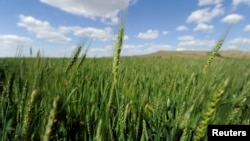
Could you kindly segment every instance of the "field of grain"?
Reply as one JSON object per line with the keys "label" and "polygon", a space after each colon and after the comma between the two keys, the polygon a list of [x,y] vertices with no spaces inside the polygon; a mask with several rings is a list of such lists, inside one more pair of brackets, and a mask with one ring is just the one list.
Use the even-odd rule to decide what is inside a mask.
{"label": "field of grain", "polygon": [[5,79],[0,80],[3,87],[0,97],[0,140],[34,140],[38,141],[59,140],[71,141],[80,140],[116,140],[143,141],[154,140],[158,141],[163,140],[178,141],[197,140],[206,140],[206,127],[210,124],[250,124],[250,63],[249,59],[245,58],[240,59],[219,57],[214,59],[215,55],[213,52],[217,52],[220,44],[205,58],[169,57],[164,58],[150,57],[120,57],[121,41],[118,40],[116,52],[114,58],[86,58],[86,53],[81,51],[82,47],[77,48],[71,58],[44,58],[39,55],[35,58],[15,57],[17,58],[4,58],[0,59],[0,65],[4,71],[5,75]]}

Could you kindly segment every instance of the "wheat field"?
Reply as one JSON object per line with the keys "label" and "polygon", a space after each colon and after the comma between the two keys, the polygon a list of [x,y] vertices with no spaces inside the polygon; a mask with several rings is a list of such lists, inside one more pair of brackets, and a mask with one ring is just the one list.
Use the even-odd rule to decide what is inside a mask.
{"label": "wheat field", "polygon": [[0,59],[0,65],[4,71],[6,77],[1,77],[0,83],[3,88],[0,97],[0,140],[6,141],[33,140],[37,141],[41,140],[46,141],[58,140],[69,141],[81,140],[140,141],[156,141],[167,140],[172,141],[207,140],[206,129],[208,124],[250,124],[250,81],[249,58],[221,58],[216,56],[225,39],[220,39],[208,57],[196,58],[183,58],[177,57],[165,58],[143,57],[121,57],[122,43],[125,28],[121,26],[115,46],[114,58],[86,58],[87,52],[83,51],[84,46],[80,46],[76,49],[71,58],[46,58],[38,55],[34,58],[20,57]]}

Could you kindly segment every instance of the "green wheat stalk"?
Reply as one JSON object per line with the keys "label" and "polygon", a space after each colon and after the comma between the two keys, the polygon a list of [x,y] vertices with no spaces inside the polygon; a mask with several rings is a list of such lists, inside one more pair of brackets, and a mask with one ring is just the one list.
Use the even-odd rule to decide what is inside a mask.
{"label": "green wheat stalk", "polygon": [[124,99],[123,97],[120,105],[118,120],[118,125],[117,123],[118,129],[119,134],[120,132],[119,139],[120,140],[124,140],[124,136],[125,126],[124,127],[125,123],[125,119],[124,114],[125,108]]}
{"label": "green wheat stalk", "polygon": [[194,134],[193,141],[200,141],[204,136],[206,132],[206,128],[216,109],[216,107],[221,98],[223,93],[224,93],[225,87],[226,87],[228,83],[228,79],[226,79],[223,84],[224,85],[220,86],[212,97],[210,101],[208,101],[208,104],[205,109],[201,116],[198,124],[194,132]]}
{"label": "green wheat stalk", "polygon": [[82,49],[82,46],[78,46],[76,49],[74,54],[72,58],[68,64],[64,72],[67,74],[68,72],[72,67],[77,60],[78,57]]}
{"label": "green wheat stalk", "polygon": [[206,63],[203,68],[203,73],[206,73],[208,69],[213,61],[215,56],[217,55],[225,40],[230,30],[230,26],[226,31],[224,35],[222,37],[216,44],[211,53]]}
{"label": "green wheat stalk", "polygon": [[227,120],[227,124],[229,124],[234,121],[235,123],[239,123],[236,121],[239,121],[242,111],[242,107],[246,104],[247,100],[247,98],[242,99],[241,101],[236,108],[233,109]]}
{"label": "green wheat stalk", "polygon": [[188,128],[185,128],[180,139],[180,141],[187,141],[188,139]]}
{"label": "green wheat stalk", "polygon": [[38,95],[37,89],[36,91],[35,89],[32,93],[30,98],[28,102],[26,107],[25,112],[23,123],[22,130],[22,139],[25,140],[29,140],[30,136],[32,132],[31,131],[31,123],[34,113],[33,115],[34,110],[34,106],[36,101],[36,99]]}
{"label": "green wheat stalk", "polygon": [[54,99],[53,103],[53,107],[50,112],[49,118],[46,126],[45,133],[43,137],[43,141],[47,141],[54,140],[52,139],[56,137],[55,136],[58,131],[57,132],[57,127],[59,123],[57,123],[61,120],[59,119],[64,117],[61,117],[66,115],[64,114],[60,114],[58,113],[62,112],[63,102],[61,97],[59,96],[58,96]]}
{"label": "green wheat stalk", "polygon": [[113,95],[114,95],[117,84],[118,78],[118,72],[120,60],[120,53],[122,48],[124,33],[124,26],[122,25],[121,24],[117,38],[117,41],[115,47],[115,51],[113,61],[113,67],[112,71],[113,77],[112,85],[111,87],[109,100],[107,106],[107,110],[109,111],[111,105],[113,100]]}
{"label": "green wheat stalk", "polygon": [[140,141],[149,141],[149,136],[147,131],[146,122],[143,118],[143,132],[142,130],[143,133],[141,138]]}
{"label": "green wheat stalk", "polygon": [[219,51],[224,42],[224,39],[222,39],[218,41],[216,45],[208,59],[206,64],[205,65],[203,69],[203,73],[206,73],[208,69],[213,61],[214,58]]}
{"label": "green wheat stalk", "polygon": [[103,125],[102,120],[101,118],[98,123],[97,128],[96,135],[94,139],[96,141],[102,141],[103,140],[102,131],[102,125],[103,127],[102,123]]}
{"label": "green wheat stalk", "polygon": [[19,111],[18,109],[19,113],[20,119],[22,119],[24,114],[23,115],[25,106],[25,100],[27,96],[28,88],[28,81],[26,80],[24,84],[23,90],[21,94],[21,98],[19,102],[20,103],[18,107]]}
{"label": "green wheat stalk", "polygon": [[[190,88],[192,83],[195,78],[194,75],[195,77],[194,73],[192,73],[188,81],[186,86],[185,87],[183,95],[181,95],[179,94],[177,99],[180,99],[180,102],[182,102],[182,105],[180,106],[180,110],[177,114],[176,119],[176,123],[178,123],[180,125],[180,123],[183,123],[183,119],[185,116],[183,118],[183,115],[185,111],[187,104],[188,103],[182,101],[186,101],[185,100],[188,95],[188,91]],[[184,129],[184,126],[180,126],[183,128],[181,129]],[[192,111],[192,110],[188,113],[190,114]]]}

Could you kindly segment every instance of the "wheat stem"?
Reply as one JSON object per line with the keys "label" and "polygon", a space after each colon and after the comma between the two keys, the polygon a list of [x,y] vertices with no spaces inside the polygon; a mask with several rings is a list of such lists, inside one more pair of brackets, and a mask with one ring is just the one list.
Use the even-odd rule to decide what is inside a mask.
{"label": "wheat stem", "polygon": [[[54,139],[57,132],[56,128],[57,128],[59,120],[61,119],[58,119],[63,117],[59,117],[59,113],[62,112],[62,108],[61,110],[63,104],[62,99],[61,100],[60,96],[58,96],[54,99],[53,104],[53,108],[51,109],[47,125],[46,124],[46,128],[45,133],[43,137],[43,141],[48,141],[53,140],[53,137]],[[66,115],[61,115],[64,116]]]}
{"label": "wheat stem", "polygon": [[124,32],[124,26],[122,25],[121,24],[120,28],[117,38],[117,40],[115,48],[115,52],[113,60],[113,67],[112,71],[113,77],[112,85],[111,87],[109,100],[107,106],[107,111],[109,111],[113,100],[113,96],[117,87],[118,76],[118,72],[120,60],[120,54],[122,47]]}
{"label": "wheat stem", "polygon": [[22,139],[25,140],[29,140],[31,132],[31,122],[33,117],[34,107],[36,101],[37,95],[38,97],[38,92],[35,90],[34,90],[31,95],[30,99],[27,104],[26,111],[25,109],[25,114],[23,122],[22,133]]}
{"label": "wheat stem", "polygon": [[205,109],[201,116],[200,120],[198,124],[194,133],[193,141],[199,141],[204,137],[208,123],[212,117],[214,113],[214,112],[216,109],[217,104],[221,98],[221,97],[224,92],[224,90],[228,83],[228,79],[226,79],[223,84],[223,85],[218,88],[216,92],[212,97],[212,98],[208,103],[208,104]]}

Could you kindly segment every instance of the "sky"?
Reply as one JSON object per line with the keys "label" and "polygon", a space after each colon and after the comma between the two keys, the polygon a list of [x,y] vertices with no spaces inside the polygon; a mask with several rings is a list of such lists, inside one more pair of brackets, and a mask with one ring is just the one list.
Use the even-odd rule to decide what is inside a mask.
{"label": "sky", "polygon": [[[217,41],[223,36],[229,27],[231,27],[228,35],[222,48],[224,50],[235,50],[250,51],[250,0],[0,0],[0,57],[14,57],[18,55],[25,56],[35,56],[39,50],[44,57],[70,57],[77,46],[82,45],[85,51],[88,48],[87,57],[97,57],[112,56],[117,33],[121,24],[125,24],[125,32],[121,55],[126,56],[138,55],[151,53],[159,51],[181,51],[185,50],[202,51],[208,51],[212,49]],[[32,53],[30,52],[32,47]]]}

